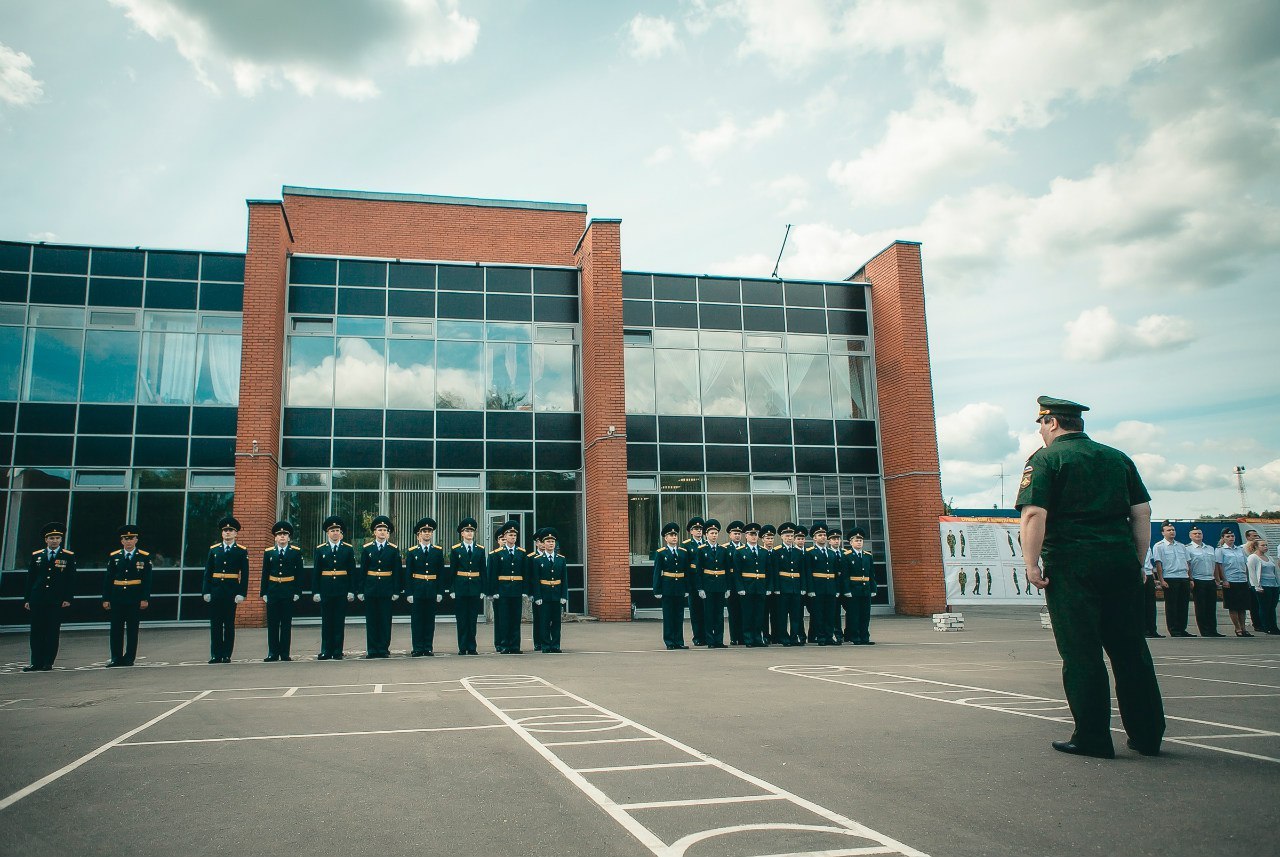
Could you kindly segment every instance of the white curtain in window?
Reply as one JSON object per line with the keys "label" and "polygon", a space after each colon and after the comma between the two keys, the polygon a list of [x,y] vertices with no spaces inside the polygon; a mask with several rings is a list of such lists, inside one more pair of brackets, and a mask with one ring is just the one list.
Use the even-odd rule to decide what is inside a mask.
{"label": "white curtain in window", "polygon": [[202,379],[208,376],[210,389],[203,391],[207,396],[211,391],[213,401],[224,404],[237,405],[241,358],[241,337],[234,335],[202,335],[203,347],[199,349],[199,364],[196,368],[196,376]]}
{"label": "white curtain in window", "polygon": [[702,411],[705,415],[728,416],[741,416],[745,414],[745,405],[743,381],[743,357],[741,351],[702,351],[701,356],[701,391]]}

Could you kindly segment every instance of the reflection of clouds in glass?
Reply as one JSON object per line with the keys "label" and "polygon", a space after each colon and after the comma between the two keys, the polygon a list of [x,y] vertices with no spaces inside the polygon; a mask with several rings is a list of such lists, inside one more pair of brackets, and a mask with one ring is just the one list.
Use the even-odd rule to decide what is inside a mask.
{"label": "reflection of clouds in glass", "polygon": [[331,355],[325,357],[317,364],[302,368],[298,364],[291,361],[289,373],[288,406],[328,406],[332,403],[334,368],[334,360]]}
{"label": "reflection of clouds in glass", "polygon": [[790,370],[790,401],[793,418],[832,418],[831,393],[828,356],[824,354],[790,354],[789,358]]}
{"label": "reflection of clouds in glass", "polygon": [[558,345],[540,344],[534,347],[534,407],[540,411],[572,411],[577,409],[577,391],[575,357],[575,347],[571,345]]}
{"label": "reflection of clouds in glass", "polygon": [[649,347],[625,347],[624,368],[626,412],[630,414],[656,413],[656,399],[654,381],[654,352]]}
{"label": "reflection of clouds in glass", "polygon": [[368,340],[351,337],[344,337],[337,340],[338,355],[335,365],[334,386],[337,405],[344,407],[382,407],[385,401],[384,386],[386,375],[386,360],[382,351],[374,346],[374,341],[383,346],[382,340]]}
{"label": "reflection of clouds in glass", "polygon": [[387,370],[387,391],[389,407],[409,409],[421,408],[428,409],[434,408],[435,390],[434,343],[394,340],[390,343],[391,352]]}
{"label": "reflection of clouds in glass", "polygon": [[707,351],[701,353],[702,369],[702,412],[708,415],[739,416],[745,413],[743,381],[743,360],[741,352]]}
{"label": "reflection of clouds in glass", "polygon": [[488,395],[486,405],[489,409],[512,410],[528,410],[530,405],[530,346],[526,344],[506,343],[490,343],[488,347]]}
{"label": "reflection of clouds in glass", "polygon": [[662,414],[697,415],[700,407],[700,398],[698,386],[698,352],[693,350],[673,349],[655,349],[656,388],[658,392],[658,412]]}
{"label": "reflection of clouds in glass", "polygon": [[436,399],[436,407],[446,409],[481,409],[484,405],[484,388],[482,366],[482,344],[477,342],[446,342],[437,342]]}

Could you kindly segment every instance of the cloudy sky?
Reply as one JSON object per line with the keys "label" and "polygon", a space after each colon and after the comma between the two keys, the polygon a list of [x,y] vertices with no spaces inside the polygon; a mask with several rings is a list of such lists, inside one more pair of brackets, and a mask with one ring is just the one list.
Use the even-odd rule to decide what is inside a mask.
{"label": "cloudy sky", "polygon": [[962,506],[986,506],[1011,501],[1023,460],[1035,447],[1034,398],[1044,392],[1091,404],[1090,433],[1133,454],[1153,492],[1157,517],[1238,511],[1233,467],[1244,465],[1251,507],[1280,509],[1280,87],[1280,17],[1269,0],[1019,3],[988,0],[674,0],[636,4],[582,0],[219,0],[0,0],[0,238],[243,251],[246,198],[278,198],[281,184],[587,203],[593,216],[623,218],[625,266],[630,269],[768,275],[787,224],[794,224],[780,275],[844,278],[894,238],[922,241],[945,497]]}

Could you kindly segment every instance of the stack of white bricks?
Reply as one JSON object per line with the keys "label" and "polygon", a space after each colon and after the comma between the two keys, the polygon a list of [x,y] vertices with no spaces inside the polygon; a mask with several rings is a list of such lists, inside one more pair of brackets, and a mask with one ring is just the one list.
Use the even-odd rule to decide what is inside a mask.
{"label": "stack of white bricks", "polygon": [[943,632],[964,630],[964,618],[962,613],[956,612],[933,613],[932,619],[935,630]]}
{"label": "stack of white bricks", "polygon": [[1052,626],[1049,612],[1043,609],[1040,613],[1040,619],[1042,628],[1047,629],[1052,629]]}

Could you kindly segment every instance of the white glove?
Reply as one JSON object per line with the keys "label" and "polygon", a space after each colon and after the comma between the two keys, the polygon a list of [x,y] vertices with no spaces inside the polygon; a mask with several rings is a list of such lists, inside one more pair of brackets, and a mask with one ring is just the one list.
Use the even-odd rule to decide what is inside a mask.
{"label": "white glove", "polygon": [[705,590],[698,590],[698,597],[701,598],[705,599],[706,595]]}
{"label": "white glove", "polygon": [[491,597],[495,601],[500,599],[500,594],[496,593],[494,593]]}
{"label": "white glove", "polygon": [[394,602],[398,600],[400,595],[396,594],[392,594],[391,599]]}
{"label": "white glove", "polygon": [[742,590],[740,590],[736,593],[740,596],[745,596],[746,592]]}
{"label": "white glove", "polygon": [[234,598],[234,602],[237,604],[242,603],[246,598],[242,595],[236,595]]}
{"label": "white glove", "polygon": [[568,602],[567,599],[560,599],[561,606],[567,606]]}
{"label": "white glove", "polygon": [[365,600],[365,593],[361,593],[356,596],[359,601],[364,602]]}
{"label": "white glove", "polygon": [[414,596],[409,594],[406,598],[407,603],[412,604],[410,605],[414,604]]}
{"label": "white glove", "polygon": [[812,597],[816,597],[816,592],[809,592],[807,595],[812,598]]}
{"label": "white glove", "polygon": [[299,601],[300,597],[300,595],[296,594],[294,594],[292,600],[295,602]]}
{"label": "white glove", "polygon": [[437,593],[436,598],[437,603],[441,602],[443,600],[443,596],[442,594],[438,594]]}
{"label": "white glove", "polygon": [[526,599],[528,599],[532,597],[527,593],[523,593],[523,597]]}
{"label": "white glove", "polygon": [[203,599],[206,603],[211,602],[211,595],[209,594],[203,594]]}
{"label": "white glove", "polygon": [[659,600],[661,600],[662,596],[662,594],[660,593],[655,593],[655,597]]}
{"label": "white glove", "polygon": [[319,593],[315,593],[314,595],[313,593],[313,602],[318,603],[320,603],[321,599],[321,595]]}
{"label": "white glove", "polygon": [[263,595],[262,594],[261,599],[264,603],[268,601],[267,596]]}
{"label": "white glove", "polygon": [[533,602],[537,605],[541,606],[543,603],[543,599],[537,599]]}
{"label": "white glove", "polygon": [[352,602],[356,599],[353,593],[348,592],[347,594],[347,598],[348,602]]}

